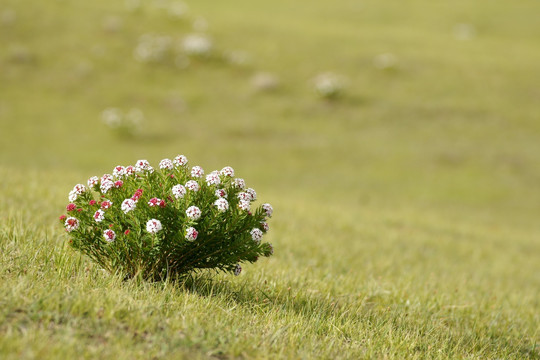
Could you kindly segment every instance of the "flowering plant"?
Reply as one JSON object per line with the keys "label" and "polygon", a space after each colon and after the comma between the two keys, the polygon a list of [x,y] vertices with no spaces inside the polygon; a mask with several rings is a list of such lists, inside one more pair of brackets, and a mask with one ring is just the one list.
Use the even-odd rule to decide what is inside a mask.
{"label": "flowering plant", "polygon": [[245,187],[244,179],[234,177],[234,169],[228,166],[219,171],[213,171],[205,176],[202,168],[198,166],[189,169],[187,157],[180,155],[172,160],[164,159],[159,164],[159,170],[154,168],[145,160],[140,160],[133,166],[116,166],[111,174],[106,174],[99,178],[95,176],[88,179],[87,185],[77,184],[69,194],[69,203],[66,208],[67,214],[59,217],[69,236],[71,246],[85,254],[109,272],[122,272],[128,277],[139,275],[147,279],[162,279],[168,276],[180,276],[203,269],[211,269],[232,272],[237,275],[241,272],[240,262],[256,262],[259,256],[270,256],[273,252],[272,244],[260,242],[269,228],[266,219],[272,216],[273,210],[271,204],[263,204],[253,209],[252,204],[258,197],[254,189]]}

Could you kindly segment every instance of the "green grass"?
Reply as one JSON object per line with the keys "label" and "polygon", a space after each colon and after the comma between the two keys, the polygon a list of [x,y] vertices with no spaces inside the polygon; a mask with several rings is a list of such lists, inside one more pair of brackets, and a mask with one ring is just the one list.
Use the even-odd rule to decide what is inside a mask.
{"label": "green grass", "polygon": [[[539,93],[538,2],[530,0],[512,2],[474,1],[285,1],[261,2],[240,0],[189,2],[191,16],[204,16],[210,25],[208,32],[221,50],[246,50],[254,60],[247,66],[237,67],[217,62],[196,62],[183,71],[169,63],[150,65],[137,63],[131,55],[140,35],[151,32],[180,36],[191,30],[188,22],[172,19],[150,5],[129,13],[121,2],[3,0],[0,10],[13,9],[17,16],[13,24],[0,23],[0,283],[0,359],[100,358],[105,359],[379,358],[540,359],[540,232]],[[57,221],[72,185],[143,157],[155,162],[182,153],[207,170],[230,164],[276,210],[267,239],[275,245],[275,256],[247,266],[240,277],[204,274],[184,284],[125,281],[107,274],[66,246],[66,236]],[[143,109],[147,119],[144,134],[132,139],[118,139],[100,121],[101,110],[110,107]],[[350,79],[344,96],[334,103],[317,99],[310,84],[313,77],[330,69]],[[250,76],[259,71],[274,72],[283,85],[273,93],[256,93],[250,85]],[[372,66],[373,56],[389,51],[400,61],[395,70],[381,71]],[[457,23],[473,24],[477,35],[469,41],[455,40],[452,31]],[[107,32],[101,24],[111,15],[120,18],[123,26],[116,32]]]}

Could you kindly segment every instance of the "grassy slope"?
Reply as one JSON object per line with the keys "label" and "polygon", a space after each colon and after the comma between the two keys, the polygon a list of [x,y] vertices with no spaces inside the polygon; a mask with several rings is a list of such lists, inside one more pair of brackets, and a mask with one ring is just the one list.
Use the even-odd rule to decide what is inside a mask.
{"label": "grassy slope", "polygon": [[[125,359],[137,357],[290,357],[355,358],[361,357],[496,358],[538,358],[540,269],[536,255],[540,250],[538,216],[540,205],[539,126],[537,109],[540,51],[536,45],[540,27],[534,18],[540,7],[533,1],[519,1],[512,5],[487,1],[410,1],[405,8],[401,1],[286,1],[260,2],[236,0],[225,4],[202,0],[190,5],[193,14],[206,16],[216,43],[223,49],[243,49],[253,54],[253,63],[245,68],[199,63],[182,72],[169,64],[150,66],[136,63],[130,55],[138,37],[147,31],[182,35],[190,25],[171,19],[152,7],[133,13],[104,1],[59,1],[38,2],[5,0],[0,7],[17,10],[17,22],[0,30],[0,70],[0,189],[3,196],[0,205],[0,358],[51,358],[80,356]],[[277,209],[269,236],[277,256],[248,267],[241,278],[221,277],[185,285],[122,283],[66,249],[56,219],[73,184],[122,163],[145,157],[154,162],[181,152],[207,169],[230,164]],[[109,106],[143,108],[148,120],[146,135],[134,141],[120,141],[107,132],[99,120],[101,110]],[[346,97],[337,103],[318,102],[308,83],[316,73],[335,69],[351,79]],[[248,84],[252,72],[270,70],[280,75],[284,86],[275,94],[255,94]],[[372,65],[373,55],[390,51],[400,58],[396,71],[377,71]],[[454,24],[474,23],[478,34],[472,41],[456,41],[451,34]],[[120,16],[124,26],[116,33],[107,33],[101,25],[107,16]],[[32,55],[28,62],[15,59],[22,46]]]}

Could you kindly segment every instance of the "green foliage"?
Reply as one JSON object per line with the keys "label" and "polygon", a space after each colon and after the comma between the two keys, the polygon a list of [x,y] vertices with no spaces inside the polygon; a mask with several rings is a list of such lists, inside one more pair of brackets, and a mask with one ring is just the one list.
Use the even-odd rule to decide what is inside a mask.
{"label": "green foliage", "polygon": [[95,176],[88,180],[88,188],[82,184],[76,185],[69,195],[71,203],[67,205],[68,216],[62,215],[60,219],[70,236],[70,245],[88,256],[102,267],[112,273],[119,272],[128,277],[139,275],[146,279],[163,279],[170,276],[179,277],[201,269],[210,269],[233,272],[237,275],[241,272],[240,262],[256,262],[259,256],[270,256],[273,250],[270,244],[261,242],[263,234],[268,230],[267,217],[272,215],[272,207],[266,203],[251,212],[249,203],[256,200],[256,192],[251,188],[245,189],[244,179],[234,178],[234,170],[230,167],[223,168],[221,172],[215,171],[204,177],[202,168],[196,166],[190,171],[187,165],[187,158],[180,154],[175,160],[165,159],[160,162],[160,170],[154,170],[146,160],[139,160],[135,166],[116,166],[112,175],[106,174],[99,179]]}

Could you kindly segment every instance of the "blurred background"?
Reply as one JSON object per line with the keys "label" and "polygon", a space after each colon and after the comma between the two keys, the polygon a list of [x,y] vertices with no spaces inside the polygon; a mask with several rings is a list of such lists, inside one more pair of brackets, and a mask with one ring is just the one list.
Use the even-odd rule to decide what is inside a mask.
{"label": "blurred background", "polygon": [[[289,264],[312,262],[341,269],[346,259],[382,274],[393,268],[392,254],[408,261],[422,275],[426,270],[448,272],[441,263],[441,258],[467,273],[466,265],[499,266],[498,280],[518,258],[523,266],[512,270],[538,285],[537,266],[530,250],[539,250],[540,156],[540,91],[539,2],[532,0],[504,1],[353,0],[195,1],[159,0],[93,1],[71,0],[1,0],[0,7],[0,163],[5,201],[13,209],[26,203],[44,211],[49,220],[61,212],[64,200],[55,194],[67,194],[73,185],[95,175],[110,172],[113,166],[133,164],[138,159],[147,159],[153,164],[181,153],[208,171],[230,165],[259,192],[261,200],[276,205],[274,241],[282,248]],[[40,203],[38,193],[51,193],[52,203]],[[41,189],[32,195],[27,189]]]}

